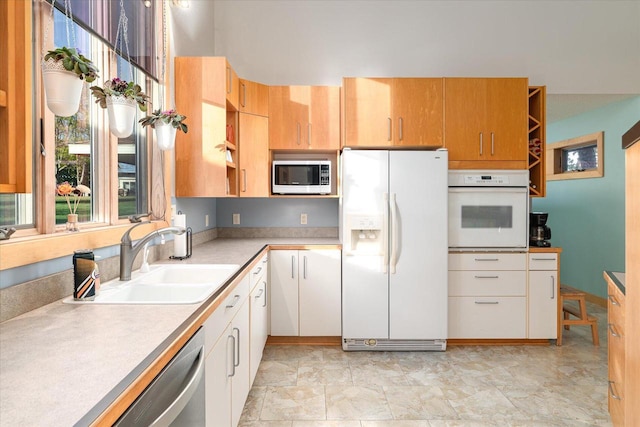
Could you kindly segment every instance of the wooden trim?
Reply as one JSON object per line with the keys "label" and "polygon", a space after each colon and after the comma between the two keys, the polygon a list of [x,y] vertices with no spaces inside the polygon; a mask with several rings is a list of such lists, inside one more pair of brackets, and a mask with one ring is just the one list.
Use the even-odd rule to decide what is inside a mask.
{"label": "wooden trim", "polygon": [[449,169],[521,169],[526,170],[528,167],[527,161],[510,161],[506,160],[502,161],[493,161],[475,160],[471,161],[461,160],[449,160]]}
{"label": "wooden trim", "polygon": [[[589,178],[596,178],[604,176],[604,132],[600,131],[594,133],[564,140],[552,144],[548,144],[546,150],[546,177],[547,181]],[[579,148],[583,146],[593,145],[595,141],[597,148],[598,164],[596,170],[588,170],[577,172],[562,172],[562,150],[568,148]]]}
{"label": "wooden trim", "polygon": [[622,136],[622,148],[625,149],[629,148],[632,145],[640,140],[640,121],[639,121],[634,125],[626,132]]}
{"label": "wooden trim", "polygon": [[319,337],[313,336],[309,337],[299,336],[269,336],[266,345],[306,345],[341,346],[341,336],[325,336]]}
{"label": "wooden trim", "polygon": [[604,308],[608,308],[608,300],[599,296],[586,292],[585,293],[585,300],[592,303]]}
{"label": "wooden trim", "polygon": [[[94,249],[119,244],[123,233],[131,226],[130,222],[122,225],[104,227],[90,230],[82,230],[77,233],[71,233],[61,232],[45,236],[39,235],[32,237],[14,238],[0,242],[0,271],[73,254],[73,251],[79,248],[89,248]],[[167,222],[159,221],[138,227],[132,234],[132,239],[138,239],[153,230],[168,226]]]}
{"label": "wooden trim", "polygon": [[450,346],[478,345],[487,346],[519,345],[525,345],[546,346],[550,345],[550,341],[547,339],[447,339],[447,345]]}

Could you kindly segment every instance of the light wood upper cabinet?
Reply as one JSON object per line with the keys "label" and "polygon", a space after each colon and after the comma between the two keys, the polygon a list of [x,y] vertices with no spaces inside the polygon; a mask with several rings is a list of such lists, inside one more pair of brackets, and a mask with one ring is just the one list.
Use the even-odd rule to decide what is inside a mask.
{"label": "light wood upper cabinet", "polygon": [[226,99],[229,109],[237,111],[239,107],[240,80],[239,80],[238,76],[231,66],[228,61],[225,60],[226,66],[225,70],[226,80],[226,84],[221,87],[226,87]]}
{"label": "light wood upper cabinet", "polygon": [[256,115],[243,113],[239,113],[239,165],[240,169],[239,180],[239,197],[269,197],[269,160],[268,131],[268,118]]}
{"label": "light wood upper cabinet", "polygon": [[0,64],[0,160],[0,193],[30,193],[32,189],[32,95],[31,26],[31,2],[18,0],[8,0],[0,2],[0,50],[3,58]]}
{"label": "light wood upper cabinet", "polygon": [[239,112],[254,114],[267,117],[268,116],[269,100],[269,86],[248,80],[240,79],[239,106]]}
{"label": "light wood upper cabinet", "polygon": [[526,78],[445,78],[445,145],[449,152],[450,168],[461,168],[484,167],[477,163],[463,163],[470,161],[474,162],[483,161],[491,162],[502,161],[500,165],[487,163],[486,167],[521,169],[527,169],[528,151],[527,133],[528,129],[528,82]]}
{"label": "light wood upper cabinet", "polygon": [[227,64],[225,58],[217,57],[175,57],[175,95],[177,111],[187,116],[188,133],[177,132],[175,151],[175,191],[177,197],[222,197],[227,195],[227,169],[225,140],[227,119],[225,86],[227,77]]}
{"label": "light wood upper cabinet", "polygon": [[344,98],[344,146],[377,147],[402,146],[425,147],[441,147],[443,143],[443,78],[345,78],[343,82]]}
{"label": "light wood upper cabinet", "polygon": [[270,86],[269,91],[269,148],[279,150],[336,150],[340,148],[340,87],[312,86]]}

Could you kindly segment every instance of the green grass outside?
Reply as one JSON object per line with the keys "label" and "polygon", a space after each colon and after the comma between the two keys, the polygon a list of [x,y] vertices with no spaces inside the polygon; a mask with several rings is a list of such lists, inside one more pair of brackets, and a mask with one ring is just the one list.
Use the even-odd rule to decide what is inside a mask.
{"label": "green grass outside", "polygon": [[[124,196],[122,197],[118,197],[119,215],[120,217],[136,214],[136,201],[135,196]],[[70,212],[67,202],[64,196],[56,196],[55,211],[56,209],[56,224],[63,224],[67,222],[67,216]],[[91,220],[91,201],[90,197],[81,197],[77,207],[78,221],[81,222],[86,222]],[[70,199],[71,205],[73,207],[73,199]]]}

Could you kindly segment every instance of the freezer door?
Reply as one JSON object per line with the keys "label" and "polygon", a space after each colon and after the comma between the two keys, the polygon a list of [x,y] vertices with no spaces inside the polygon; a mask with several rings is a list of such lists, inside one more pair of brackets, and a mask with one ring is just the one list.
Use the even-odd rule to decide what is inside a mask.
{"label": "freezer door", "polygon": [[[343,244],[342,261],[342,336],[346,338],[371,338],[384,339],[388,338],[388,243],[387,239],[388,199],[388,151],[372,150],[345,150],[342,155],[342,187],[343,195],[341,203],[341,240]],[[371,231],[357,227],[379,227],[375,239],[368,238]]]}
{"label": "freezer door", "polygon": [[447,151],[390,151],[389,197],[391,213],[390,238],[389,329],[389,339],[447,339],[448,276],[447,193]]}

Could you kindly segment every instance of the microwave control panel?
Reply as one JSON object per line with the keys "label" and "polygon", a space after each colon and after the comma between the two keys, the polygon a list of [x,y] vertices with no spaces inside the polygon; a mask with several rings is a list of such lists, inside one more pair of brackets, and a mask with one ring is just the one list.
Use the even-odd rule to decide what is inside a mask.
{"label": "microwave control panel", "polygon": [[330,185],[330,177],[331,173],[330,170],[330,164],[321,164],[320,167],[320,185]]}

